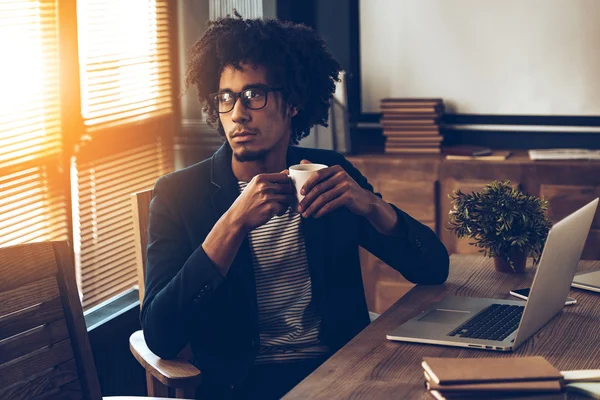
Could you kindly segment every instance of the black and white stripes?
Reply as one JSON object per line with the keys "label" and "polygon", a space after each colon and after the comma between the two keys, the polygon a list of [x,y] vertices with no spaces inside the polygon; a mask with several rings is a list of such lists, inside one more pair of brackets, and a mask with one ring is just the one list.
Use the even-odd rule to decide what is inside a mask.
{"label": "black and white stripes", "polygon": [[[260,339],[260,350],[255,363],[291,361],[322,357],[327,353],[328,349],[320,344],[318,339],[321,321],[315,310],[312,300],[311,283],[305,248],[304,238],[301,228],[301,216],[289,208],[284,215],[274,217],[264,225],[252,231],[249,235],[249,240],[255,276],[257,296]],[[247,186],[247,182],[238,182],[241,191]]]}

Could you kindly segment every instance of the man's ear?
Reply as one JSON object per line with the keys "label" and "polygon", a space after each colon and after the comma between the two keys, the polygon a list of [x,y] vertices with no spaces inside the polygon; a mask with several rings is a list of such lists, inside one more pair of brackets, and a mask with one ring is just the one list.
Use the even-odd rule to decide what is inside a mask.
{"label": "man's ear", "polygon": [[289,108],[289,114],[291,118],[297,115],[298,113],[298,107],[293,105],[290,105]]}

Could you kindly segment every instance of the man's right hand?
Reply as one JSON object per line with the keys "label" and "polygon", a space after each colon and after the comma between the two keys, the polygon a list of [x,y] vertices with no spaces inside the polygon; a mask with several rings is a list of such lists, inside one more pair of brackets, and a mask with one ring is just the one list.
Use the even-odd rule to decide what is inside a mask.
{"label": "man's right hand", "polygon": [[260,174],[255,176],[249,183],[229,209],[228,214],[231,214],[232,220],[241,224],[240,228],[247,234],[254,229],[265,224],[275,215],[281,216],[285,213],[290,205],[294,204],[295,200],[295,193],[288,175],[288,171],[285,170],[280,173]]}

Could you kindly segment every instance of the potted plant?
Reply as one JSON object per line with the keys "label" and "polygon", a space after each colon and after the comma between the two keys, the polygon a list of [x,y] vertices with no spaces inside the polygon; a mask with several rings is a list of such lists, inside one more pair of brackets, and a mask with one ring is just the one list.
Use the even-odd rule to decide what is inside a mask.
{"label": "potted plant", "polygon": [[538,263],[551,224],[545,213],[548,205],[547,201],[525,193],[511,186],[510,181],[495,181],[488,185],[480,192],[465,194],[459,190],[449,195],[455,208],[450,213],[450,231],[454,232],[459,238],[467,237],[474,240],[472,244],[480,248],[480,252],[489,257],[494,257],[496,269],[502,272],[524,272],[527,256],[533,257],[533,265]]}

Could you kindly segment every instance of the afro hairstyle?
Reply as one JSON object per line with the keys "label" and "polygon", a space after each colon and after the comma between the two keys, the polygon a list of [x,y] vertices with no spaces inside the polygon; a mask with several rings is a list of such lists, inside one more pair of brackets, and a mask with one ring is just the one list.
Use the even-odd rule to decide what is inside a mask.
{"label": "afro hairstyle", "polygon": [[228,17],[209,22],[207,31],[191,48],[185,79],[186,87],[195,86],[208,124],[216,128],[221,136],[225,135],[213,102],[209,95],[218,91],[220,76],[225,67],[230,66],[240,70],[243,64],[265,67],[267,73],[267,83],[283,87],[283,98],[286,103],[297,108],[298,112],[291,120],[291,144],[298,144],[301,139],[309,135],[311,127],[318,124],[327,126],[329,102],[335,90],[335,82],[339,80],[340,65],[326,49],[325,42],[309,27],[299,24],[271,19],[242,19],[236,11],[235,17]]}

